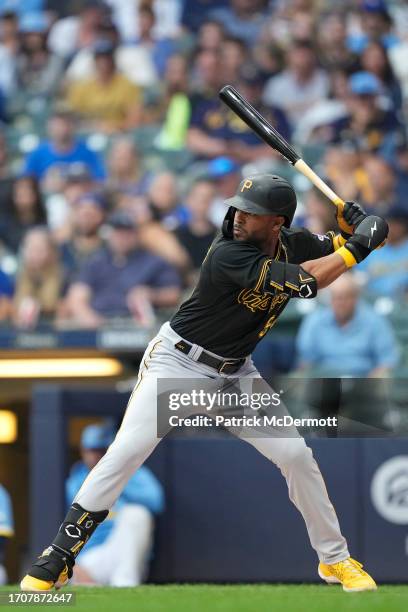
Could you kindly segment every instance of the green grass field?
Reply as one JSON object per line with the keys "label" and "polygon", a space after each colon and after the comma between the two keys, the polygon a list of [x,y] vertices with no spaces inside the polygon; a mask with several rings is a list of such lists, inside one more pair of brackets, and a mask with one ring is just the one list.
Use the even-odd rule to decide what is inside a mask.
{"label": "green grass field", "polygon": [[[314,585],[259,585],[147,585],[137,588],[78,588],[71,587],[66,591],[76,593],[76,604],[62,608],[76,612],[102,612],[106,611],[131,612],[298,612],[305,610],[313,612],[402,612],[408,609],[408,586],[381,586],[378,591],[373,592],[346,594],[338,586]],[[16,586],[0,588],[1,598],[7,592],[18,590]],[[62,606],[36,604],[35,608],[49,608],[54,610]],[[7,609],[27,607],[27,605],[7,605]]]}

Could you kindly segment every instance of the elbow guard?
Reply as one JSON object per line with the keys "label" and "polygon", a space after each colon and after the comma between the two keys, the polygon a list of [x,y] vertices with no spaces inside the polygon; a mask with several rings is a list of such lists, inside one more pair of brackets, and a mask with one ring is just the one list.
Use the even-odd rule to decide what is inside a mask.
{"label": "elbow guard", "polygon": [[314,298],[317,294],[317,281],[312,275],[304,270],[301,266],[294,264],[284,264],[280,263],[274,267],[272,264],[266,277],[264,284],[264,292],[271,293],[285,293],[294,298]]}

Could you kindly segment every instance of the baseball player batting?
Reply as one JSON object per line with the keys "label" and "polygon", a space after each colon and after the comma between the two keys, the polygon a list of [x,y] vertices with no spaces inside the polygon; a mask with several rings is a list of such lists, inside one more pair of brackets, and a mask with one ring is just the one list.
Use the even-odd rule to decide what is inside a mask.
{"label": "baseball player batting", "polygon": [[[340,234],[315,235],[305,229],[291,228],[297,204],[295,191],[285,179],[271,174],[258,174],[243,178],[235,196],[227,200],[228,209],[221,231],[212,244],[202,265],[199,280],[190,298],[185,301],[170,321],[163,324],[158,334],[149,344],[142,359],[138,379],[116,438],[103,457],[90,473],[77,494],[54,540],[34,563],[21,583],[21,590],[44,591],[63,586],[72,575],[75,558],[98,526],[105,518],[130,477],[143,463],[161,440],[157,436],[157,379],[221,379],[228,385],[228,379],[250,378],[262,380],[251,359],[251,352],[274,324],[291,298],[310,299],[315,297],[318,289],[326,287],[349,268],[358,264],[386,239],[389,227],[381,217],[367,215],[357,203],[347,202],[338,214]],[[318,574],[326,583],[341,583],[347,592],[376,589],[376,583],[350,555],[318,466],[303,438],[298,434],[294,436],[248,437],[244,438],[279,468],[287,483],[289,496],[304,518],[310,541],[319,558]]]}

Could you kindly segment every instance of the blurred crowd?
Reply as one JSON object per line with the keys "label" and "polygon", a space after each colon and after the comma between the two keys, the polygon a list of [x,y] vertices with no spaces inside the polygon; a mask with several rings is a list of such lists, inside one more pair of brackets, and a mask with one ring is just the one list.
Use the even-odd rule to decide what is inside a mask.
{"label": "blurred crowd", "polygon": [[369,212],[385,216],[391,228],[388,243],[359,266],[359,282],[369,300],[388,299],[389,310],[405,303],[408,284],[408,161],[407,121],[408,103],[408,5],[402,0],[73,0],[69,2],[46,0],[0,1],[0,321],[26,330],[44,326],[96,328],[113,319],[131,318],[136,324],[149,327],[163,309],[173,309],[190,290],[201,262],[225,215],[223,201],[233,194],[244,172],[269,171],[282,174],[294,183],[300,200],[295,222],[321,234],[337,227],[331,204],[254,135],[217,97],[221,86],[232,83],[292,143],[343,199],[359,201]]}

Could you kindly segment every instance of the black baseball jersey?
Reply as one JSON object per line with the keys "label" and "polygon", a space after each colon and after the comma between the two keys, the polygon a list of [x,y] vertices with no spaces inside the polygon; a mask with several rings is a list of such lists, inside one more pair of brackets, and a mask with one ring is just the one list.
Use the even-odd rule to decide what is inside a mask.
{"label": "black baseball jersey", "polygon": [[190,298],[185,301],[170,321],[171,327],[183,338],[223,357],[241,358],[250,354],[258,343],[274,324],[291,297],[309,298],[316,296],[317,288],[315,279],[303,270],[299,264],[334,253],[333,238],[335,234],[315,235],[305,229],[290,229],[282,228],[275,258],[265,254],[249,242],[230,239],[219,233],[213,242],[201,267],[199,280]]}

